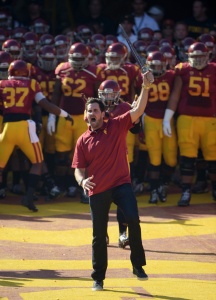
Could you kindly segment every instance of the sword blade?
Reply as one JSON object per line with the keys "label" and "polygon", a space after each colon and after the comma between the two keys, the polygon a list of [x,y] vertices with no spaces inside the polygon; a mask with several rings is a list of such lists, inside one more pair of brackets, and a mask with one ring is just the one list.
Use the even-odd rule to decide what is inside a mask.
{"label": "sword blade", "polygon": [[148,71],[149,68],[148,67],[142,60],[140,56],[130,40],[122,25],[120,23],[119,26],[120,27],[122,36],[124,37],[128,44],[131,50],[131,52],[134,57],[136,61],[140,67],[143,73],[147,71]]}

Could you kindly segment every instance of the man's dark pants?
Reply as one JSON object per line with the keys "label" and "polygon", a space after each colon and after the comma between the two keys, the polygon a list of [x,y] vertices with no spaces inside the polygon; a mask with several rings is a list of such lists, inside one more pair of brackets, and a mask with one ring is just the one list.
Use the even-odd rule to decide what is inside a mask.
{"label": "man's dark pants", "polygon": [[131,253],[130,257],[132,265],[138,267],[144,266],[146,262],[144,249],[142,243],[140,223],[139,219],[137,203],[131,184],[126,183],[116,187],[98,194],[90,196],[90,202],[91,214],[93,225],[92,259],[93,269],[92,275],[91,275],[94,280],[98,280],[100,281],[105,279],[105,277],[107,266],[107,246],[106,241],[107,229],[109,210],[112,202],[114,202],[122,211],[125,216],[125,219],[128,225],[129,238],[130,244]]}

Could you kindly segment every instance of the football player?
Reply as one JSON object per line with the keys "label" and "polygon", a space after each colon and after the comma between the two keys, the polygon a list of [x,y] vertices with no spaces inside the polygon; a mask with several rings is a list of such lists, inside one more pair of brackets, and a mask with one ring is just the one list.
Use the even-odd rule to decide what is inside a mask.
{"label": "football player", "polygon": [[0,193],[3,194],[2,179],[2,173],[16,145],[25,154],[32,164],[29,174],[28,181],[28,187],[25,198],[23,199],[22,204],[32,211],[37,212],[38,210],[33,202],[33,197],[42,169],[43,155],[41,145],[37,136],[35,123],[31,119],[32,104],[35,101],[43,108],[48,110],[49,112],[72,121],[71,116],[65,111],[47,101],[40,88],[39,84],[35,79],[31,79],[29,68],[26,62],[21,60],[15,60],[10,65],[8,71],[9,76],[7,80],[2,80],[0,83],[0,97],[3,101],[3,121],[4,125],[2,133],[0,137]]}
{"label": "football player", "polygon": [[[49,135],[47,132],[47,123],[49,114],[46,110],[42,109],[41,112],[42,116],[41,121],[41,128],[39,128],[39,139],[42,146],[44,157],[45,162],[44,163],[42,177],[43,185],[41,191],[50,198],[55,198],[60,195],[60,191],[59,187],[55,184],[54,180],[55,166],[55,135]],[[55,74],[55,69],[57,65],[57,57],[55,49],[52,46],[46,45],[40,48],[37,55],[37,66],[35,66],[35,70],[34,74],[32,78],[36,79],[40,85],[42,92],[45,96],[48,101],[50,101],[53,91],[56,79]],[[38,111],[38,107],[34,109]],[[38,115],[40,112],[37,112]]]}
{"label": "football player", "polygon": [[[104,104],[106,108],[107,118],[113,118],[123,114],[131,109],[131,105],[129,103],[125,102],[121,99],[120,98],[120,92],[121,92],[119,84],[114,80],[106,80],[101,83],[99,88],[98,91],[98,96]],[[117,218],[119,226],[119,247],[124,248],[128,245],[129,245],[129,240],[127,236],[127,225],[125,221],[125,217],[120,209],[117,209]],[[137,133],[139,130],[139,120],[137,120],[136,124],[132,130],[130,131],[133,133]],[[126,151],[127,156],[128,155],[128,151]]]}
{"label": "football player", "polygon": [[[131,63],[126,62],[128,54],[127,46],[119,42],[118,43],[114,43],[109,46],[106,51],[105,56],[106,60],[106,64],[98,64],[103,70],[105,75],[105,79],[110,80],[115,80],[119,84],[121,91],[121,97],[125,102],[132,103],[135,97],[136,92],[138,95],[140,90],[142,79],[140,68],[136,65]],[[134,149],[135,143],[135,136],[129,131],[127,137],[128,157],[131,169],[131,174],[133,174]]]}
{"label": "football player", "polygon": [[209,177],[212,183],[212,195],[214,200],[216,200],[216,124],[215,120],[216,110],[216,99],[215,95],[216,91],[216,64],[208,62],[209,58],[209,51],[205,44],[199,42],[195,42],[188,48],[188,62],[178,64],[175,68],[176,75],[173,88],[169,99],[163,122],[163,130],[165,135],[171,137],[173,133],[170,123],[172,117],[177,110],[178,115],[177,124],[178,142],[180,153],[180,165],[182,194],[177,206],[189,206],[191,198],[191,187],[195,169],[196,160],[199,148],[201,149],[205,160],[208,162],[208,171]]}
{"label": "football player", "polygon": [[68,62],[64,62],[58,65],[55,71],[56,77],[56,82],[54,87],[54,91],[52,95],[52,102],[60,105],[60,107],[67,110],[74,117],[74,124],[72,127],[70,122],[62,119],[59,120],[56,129],[56,118],[53,114],[49,115],[47,127],[49,134],[53,134],[56,130],[55,138],[56,142],[57,169],[56,171],[58,175],[59,185],[66,188],[68,196],[75,197],[77,192],[77,184],[73,174],[71,173],[70,162],[70,156],[74,148],[78,138],[86,129],[86,124],[83,117],[85,108],[85,103],[83,99],[83,95],[89,97],[97,94],[97,90],[99,85],[104,79],[103,73],[100,67],[93,65],[90,66],[88,61],[89,49],[84,43],[75,43],[70,48],[68,58]]}
{"label": "football player", "polygon": [[37,51],[39,47],[38,41],[38,37],[36,33],[32,32],[26,32],[23,37],[22,44],[23,50],[22,55],[22,59],[30,63],[35,66],[36,64],[37,66]]}
{"label": "football player", "polygon": [[151,195],[148,203],[156,204],[158,201],[165,202],[167,197],[167,192],[170,180],[177,163],[177,139],[174,127],[174,119],[171,124],[173,133],[171,139],[163,135],[162,130],[162,123],[167,103],[172,87],[174,79],[174,72],[171,70],[166,70],[166,60],[163,54],[159,51],[156,51],[149,54],[147,58],[146,63],[153,74],[155,79],[149,90],[149,99],[145,110],[144,123],[144,130],[146,145],[149,157],[149,179]]}

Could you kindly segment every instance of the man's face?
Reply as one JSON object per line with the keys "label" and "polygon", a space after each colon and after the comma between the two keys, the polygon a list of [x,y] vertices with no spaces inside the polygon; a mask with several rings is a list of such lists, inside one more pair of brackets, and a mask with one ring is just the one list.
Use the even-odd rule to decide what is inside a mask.
{"label": "man's face", "polygon": [[141,0],[134,0],[132,4],[135,15],[140,15],[141,13],[141,16],[144,12],[146,5],[145,1]]}
{"label": "man's face", "polygon": [[127,21],[125,21],[120,25],[122,25],[126,33],[130,35],[132,31],[133,25],[133,24]]}
{"label": "man's face", "polygon": [[201,16],[205,10],[206,9],[202,6],[202,2],[198,1],[196,1],[193,3],[193,7],[192,11],[193,9],[193,14],[194,18],[197,18]]}
{"label": "man's face", "polygon": [[98,103],[92,103],[87,106],[87,118],[88,122],[93,130],[97,130],[98,129],[102,126],[103,122],[103,120],[105,113],[101,111]]}
{"label": "man's face", "polygon": [[91,13],[96,14],[100,14],[101,12],[101,5],[100,1],[96,0],[92,0],[89,6],[89,9]]}
{"label": "man's face", "polygon": [[186,36],[187,38],[188,32],[187,27],[183,24],[178,24],[175,29],[174,34],[175,39],[179,40],[183,40]]}

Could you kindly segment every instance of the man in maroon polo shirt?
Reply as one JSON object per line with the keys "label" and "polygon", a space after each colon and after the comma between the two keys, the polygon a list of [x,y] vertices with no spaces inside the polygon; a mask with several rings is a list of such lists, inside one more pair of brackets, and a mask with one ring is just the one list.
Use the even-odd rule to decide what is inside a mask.
{"label": "man in maroon polo shirt", "polygon": [[143,113],[147,103],[148,97],[148,90],[153,80],[153,76],[150,72],[146,72],[143,76],[142,90],[134,108],[122,115],[104,122],[105,112],[105,107],[100,99],[92,98],[87,101],[86,106],[86,114],[89,125],[88,130],[78,139],[75,150],[72,165],[75,170],[75,176],[78,183],[83,189],[88,191],[90,199],[90,204],[93,226],[92,257],[93,271],[91,275],[94,281],[93,288],[94,291],[103,290],[103,281],[105,277],[107,266],[107,249],[106,240],[108,217],[110,206],[113,201],[122,211],[128,224],[131,253],[130,257],[133,268],[133,273],[139,280],[147,280],[148,277],[142,267],[146,264],[145,253],[142,244],[141,231],[137,203],[131,184],[130,174],[127,157],[126,135],[133,124]]}

